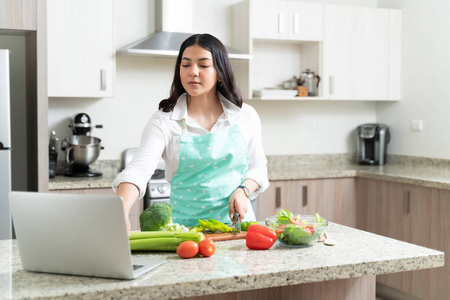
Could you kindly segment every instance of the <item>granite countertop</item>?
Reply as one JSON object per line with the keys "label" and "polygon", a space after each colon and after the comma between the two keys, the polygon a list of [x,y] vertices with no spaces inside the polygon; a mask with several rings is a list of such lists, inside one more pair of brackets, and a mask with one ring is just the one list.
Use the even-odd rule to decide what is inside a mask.
{"label": "granite countertop", "polygon": [[134,254],[154,257],[165,258],[167,262],[137,279],[129,281],[27,272],[22,269],[16,242],[11,240],[0,241],[0,299],[49,299],[84,299],[148,299],[177,298],[256,289],[349,278],[397,272],[440,267],[444,265],[444,253],[329,222],[328,234],[339,243],[334,246],[329,246],[319,243],[307,248],[287,248],[276,245],[270,250],[262,251],[249,250],[245,245],[245,240],[216,242],[217,249],[215,254],[208,258],[180,259],[175,253],[153,252]]}
{"label": "granite countertop", "polygon": [[[294,155],[268,156],[268,174],[269,180],[291,180],[336,178],[355,177],[376,179],[442,189],[450,189],[450,160],[449,160],[393,155],[388,156],[387,163],[383,166],[367,166],[355,164],[354,156],[347,154],[327,154],[323,155]],[[97,161],[94,166],[103,171],[103,176],[90,178],[73,178],[60,175],[53,179],[50,179],[49,190],[81,189],[98,188],[110,188],[112,182],[121,169],[120,161]]]}

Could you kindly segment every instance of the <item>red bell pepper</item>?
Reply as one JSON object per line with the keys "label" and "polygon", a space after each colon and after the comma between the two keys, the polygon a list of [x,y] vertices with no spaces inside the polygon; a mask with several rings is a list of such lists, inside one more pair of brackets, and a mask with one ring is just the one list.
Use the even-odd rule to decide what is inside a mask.
{"label": "red bell pepper", "polygon": [[257,224],[253,224],[248,227],[246,238],[246,246],[250,249],[261,250],[265,250],[270,248],[275,242],[277,238],[276,233],[267,227],[262,225]]}

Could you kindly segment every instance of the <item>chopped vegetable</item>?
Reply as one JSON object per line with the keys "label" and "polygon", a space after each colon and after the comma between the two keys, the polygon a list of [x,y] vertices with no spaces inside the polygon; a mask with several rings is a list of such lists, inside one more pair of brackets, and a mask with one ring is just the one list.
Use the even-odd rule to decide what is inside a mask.
{"label": "chopped vegetable", "polygon": [[281,234],[280,238],[285,242],[288,244],[292,245],[307,244],[310,242],[311,238],[312,235],[310,231],[308,231],[301,227],[293,225],[287,225],[286,227]]}
{"label": "chopped vegetable", "polygon": [[201,225],[196,225],[191,227],[190,226],[190,231],[203,232],[205,229],[205,227]]}
{"label": "chopped vegetable", "polygon": [[148,251],[176,251],[178,245],[185,241],[193,241],[197,243],[205,238],[202,232],[188,232],[166,231],[142,231],[140,232],[131,232],[129,239],[130,247],[132,251],[137,251],[141,250]]}
{"label": "chopped vegetable", "polygon": [[219,221],[214,219],[204,220],[199,219],[198,221],[201,226],[203,226],[213,232],[219,231],[224,233],[227,232],[232,232],[233,230],[232,228],[225,224]]}
{"label": "chopped vegetable", "polygon": [[[309,222],[304,219],[302,221],[300,216],[295,216],[290,212],[283,209],[278,212],[277,217],[276,223],[274,223],[274,229],[279,239],[282,244],[293,245],[307,245],[313,243],[323,231],[328,223],[317,213],[315,215],[315,219],[317,224],[312,225],[307,223]],[[285,222],[288,218],[289,223]],[[310,220],[311,223],[314,220]]]}
{"label": "chopped vegetable", "polygon": [[248,227],[248,230],[246,236],[246,246],[250,249],[261,250],[265,250],[270,248],[275,242],[277,238],[276,233],[267,227],[262,225],[257,224],[253,224]]}
{"label": "chopped vegetable", "polygon": [[140,227],[142,231],[151,231],[164,230],[162,229],[173,224],[172,219],[172,213],[173,207],[169,203],[162,202],[156,203],[147,208],[139,217],[140,223]]}
{"label": "chopped vegetable", "polygon": [[300,225],[301,225],[304,223],[297,217],[292,216],[291,218],[290,216],[290,220],[291,224]]}
{"label": "chopped vegetable", "polygon": [[167,225],[159,228],[160,231],[174,231],[183,232],[187,232],[191,231],[190,228],[184,226],[177,223],[172,223]]}
{"label": "chopped vegetable", "polygon": [[283,224],[291,224],[290,219],[293,215],[292,213],[284,209],[282,209],[278,212],[277,217],[277,222]]}
{"label": "chopped vegetable", "polygon": [[254,221],[248,221],[241,223],[241,230],[243,231],[247,231],[249,226],[253,224],[258,224],[258,222]]}

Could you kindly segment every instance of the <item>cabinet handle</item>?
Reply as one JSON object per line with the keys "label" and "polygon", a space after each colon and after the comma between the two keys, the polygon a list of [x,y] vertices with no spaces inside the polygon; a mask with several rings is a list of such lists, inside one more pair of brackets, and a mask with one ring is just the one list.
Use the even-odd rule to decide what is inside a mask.
{"label": "cabinet handle", "polygon": [[295,35],[299,34],[299,14],[297,13],[296,12],[293,16],[293,31]]}
{"label": "cabinet handle", "polygon": [[278,32],[280,33],[284,33],[284,13],[279,13],[278,16]]}
{"label": "cabinet handle", "polygon": [[279,187],[276,188],[276,193],[275,202],[276,208],[280,208],[281,206],[281,188]]}
{"label": "cabinet handle", "polygon": [[404,209],[406,214],[409,214],[410,212],[410,192],[408,189],[405,193]]}
{"label": "cabinet handle", "polygon": [[104,91],[107,89],[106,76],[106,70],[104,69],[99,70],[101,71],[101,90]]}
{"label": "cabinet handle", "polygon": [[308,202],[308,192],[307,188],[308,188],[307,186],[303,186],[302,189],[302,205],[303,207],[307,206]]}
{"label": "cabinet handle", "polygon": [[329,77],[329,92],[331,96],[334,92],[334,78],[331,74]]}

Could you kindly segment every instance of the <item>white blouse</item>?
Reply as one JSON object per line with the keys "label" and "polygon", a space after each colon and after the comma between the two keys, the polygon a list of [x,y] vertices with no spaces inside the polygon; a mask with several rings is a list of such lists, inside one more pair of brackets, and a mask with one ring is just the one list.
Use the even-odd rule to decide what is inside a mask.
{"label": "white blouse", "polygon": [[218,94],[224,111],[210,131],[203,128],[194,120],[188,116],[186,94],[182,94],[172,112],[163,112],[159,110],[155,112],[147,124],[142,134],[140,147],[125,170],[118,174],[112,184],[114,192],[122,182],[134,183],[140,190],[139,198],[143,197],[146,191],[147,184],[154,172],[161,157],[165,160],[165,178],[169,183],[178,169],[179,157],[179,144],[182,133],[181,119],[185,119],[187,127],[186,135],[198,136],[221,131],[231,124],[238,124],[248,146],[249,160],[248,170],[245,179],[251,178],[261,187],[251,195],[252,200],[260,193],[266,190],[269,185],[267,174],[267,163],[262,144],[260,119],[254,108],[244,103],[241,109]]}

